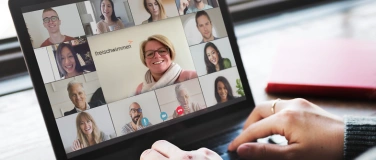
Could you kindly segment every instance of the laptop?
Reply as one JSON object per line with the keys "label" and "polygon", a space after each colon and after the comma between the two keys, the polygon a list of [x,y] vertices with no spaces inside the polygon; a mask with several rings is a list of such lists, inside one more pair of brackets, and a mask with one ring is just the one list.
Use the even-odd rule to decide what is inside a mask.
{"label": "laptop", "polygon": [[138,159],[143,151],[151,147],[154,142],[162,139],[167,140],[184,150],[192,150],[204,147],[214,150],[225,159],[237,159],[236,154],[227,152],[227,146],[241,131],[244,121],[254,107],[254,102],[242,62],[227,5],[225,1],[219,0],[193,1],[173,0],[22,0],[9,0],[9,6],[24,56],[51,141],[56,159]]}

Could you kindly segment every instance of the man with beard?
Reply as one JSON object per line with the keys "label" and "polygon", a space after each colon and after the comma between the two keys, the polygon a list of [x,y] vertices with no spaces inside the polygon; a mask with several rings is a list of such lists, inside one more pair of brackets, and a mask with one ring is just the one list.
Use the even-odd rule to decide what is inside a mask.
{"label": "man with beard", "polygon": [[46,28],[48,32],[50,37],[45,40],[41,45],[40,47],[42,47],[60,43],[72,40],[74,40],[74,38],[69,36],[63,35],[61,34],[60,29],[61,21],[57,13],[54,9],[50,8],[48,8],[43,10],[42,17],[44,27]]}
{"label": "man with beard", "polygon": [[147,125],[142,124],[143,114],[142,115],[142,110],[140,106],[137,102],[133,102],[129,107],[129,114],[131,118],[132,121],[128,123],[122,127],[122,135],[123,135],[139,130],[147,127],[152,125],[149,121]]}
{"label": "man with beard", "polygon": [[192,13],[204,10],[213,8],[213,7],[207,4],[204,4],[203,0],[194,0],[194,5],[188,8],[188,11],[187,9],[186,14]]}
{"label": "man with beard", "polygon": [[176,97],[180,105],[184,110],[184,111],[180,116],[175,109],[175,112],[174,110],[173,118],[175,118],[191,113],[202,109],[206,107],[204,106],[203,106],[198,103],[190,101],[189,96],[189,94],[187,90],[183,85],[179,84],[175,86],[175,89]]}
{"label": "man with beard", "polygon": [[209,16],[206,11],[200,11],[196,13],[196,17],[195,18],[197,27],[203,38],[203,40],[199,44],[204,43],[212,41],[217,39],[219,38],[214,37],[212,33],[212,28],[213,28],[210,17]]}

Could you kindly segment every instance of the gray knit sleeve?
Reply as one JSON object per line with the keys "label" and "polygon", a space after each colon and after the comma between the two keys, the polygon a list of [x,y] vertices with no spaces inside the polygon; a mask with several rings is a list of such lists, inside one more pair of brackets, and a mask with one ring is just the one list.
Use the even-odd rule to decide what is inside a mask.
{"label": "gray knit sleeve", "polygon": [[376,145],[376,117],[360,117],[346,116],[345,119],[344,143],[344,160],[353,159],[358,156],[362,153]]}

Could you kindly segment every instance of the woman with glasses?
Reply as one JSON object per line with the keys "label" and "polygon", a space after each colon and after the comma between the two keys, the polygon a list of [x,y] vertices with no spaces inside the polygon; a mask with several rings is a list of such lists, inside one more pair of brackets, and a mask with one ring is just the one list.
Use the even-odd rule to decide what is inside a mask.
{"label": "woman with glasses", "polygon": [[46,8],[48,9],[44,9],[42,14],[43,24],[44,26],[47,30],[49,34],[49,38],[48,38],[39,46],[42,47],[49,46],[51,45],[60,43],[72,40],[74,40],[74,38],[61,34],[60,29],[61,21],[57,13],[54,9],[50,8]]}
{"label": "woman with glasses", "polygon": [[210,42],[206,44],[204,48],[204,58],[206,66],[207,72],[208,74],[219,71],[224,69],[231,68],[231,61],[227,58],[222,58],[221,54],[216,45]]}
{"label": "woman with glasses", "polygon": [[194,71],[183,70],[179,65],[173,62],[176,56],[175,48],[170,40],[166,37],[162,35],[153,35],[146,40],[142,42],[140,50],[140,58],[142,63],[149,69],[146,73],[144,77],[144,81],[138,86],[136,90],[136,94],[138,94],[153,90],[169,85],[185,81],[190,79],[197,78],[197,73]]}
{"label": "woman with glasses", "polygon": [[144,4],[144,7],[147,12],[151,15],[150,18],[142,22],[142,24],[144,24],[160,20],[165,19],[167,18],[165,10],[163,5],[161,1],[162,0],[143,0]]}
{"label": "woman with glasses", "polygon": [[102,0],[100,1],[100,5],[101,17],[100,15],[101,20],[97,23],[97,25],[98,31],[97,29],[98,34],[117,30],[125,28],[125,27],[121,20],[116,17],[114,8],[114,4],[112,0]]}
{"label": "woman with glasses", "polygon": [[100,130],[96,124],[96,123],[93,118],[89,113],[85,112],[81,112],[77,115],[76,119],[77,139],[73,142],[73,146],[71,147],[72,151],[74,151],[82,149],[102,142],[110,139],[108,135],[101,131]]}

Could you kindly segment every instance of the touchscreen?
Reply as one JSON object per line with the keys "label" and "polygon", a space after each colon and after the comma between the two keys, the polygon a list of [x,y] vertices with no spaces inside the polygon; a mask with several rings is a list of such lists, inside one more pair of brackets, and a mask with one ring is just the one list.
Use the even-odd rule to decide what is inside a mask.
{"label": "touchscreen", "polygon": [[177,121],[188,115],[193,115],[212,107],[218,108],[227,106],[232,102],[237,102],[245,100],[245,96],[237,67],[219,6],[217,0],[92,0],[68,4],[64,2],[52,2],[23,10],[23,15],[42,77],[65,150],[68,155],[74,153],[83,153],[82,150],[94,150],[102,143],[108,141],[115,141],[120,138],[139,134],[143,130],[154,127],[158,127],[158,124]]}

